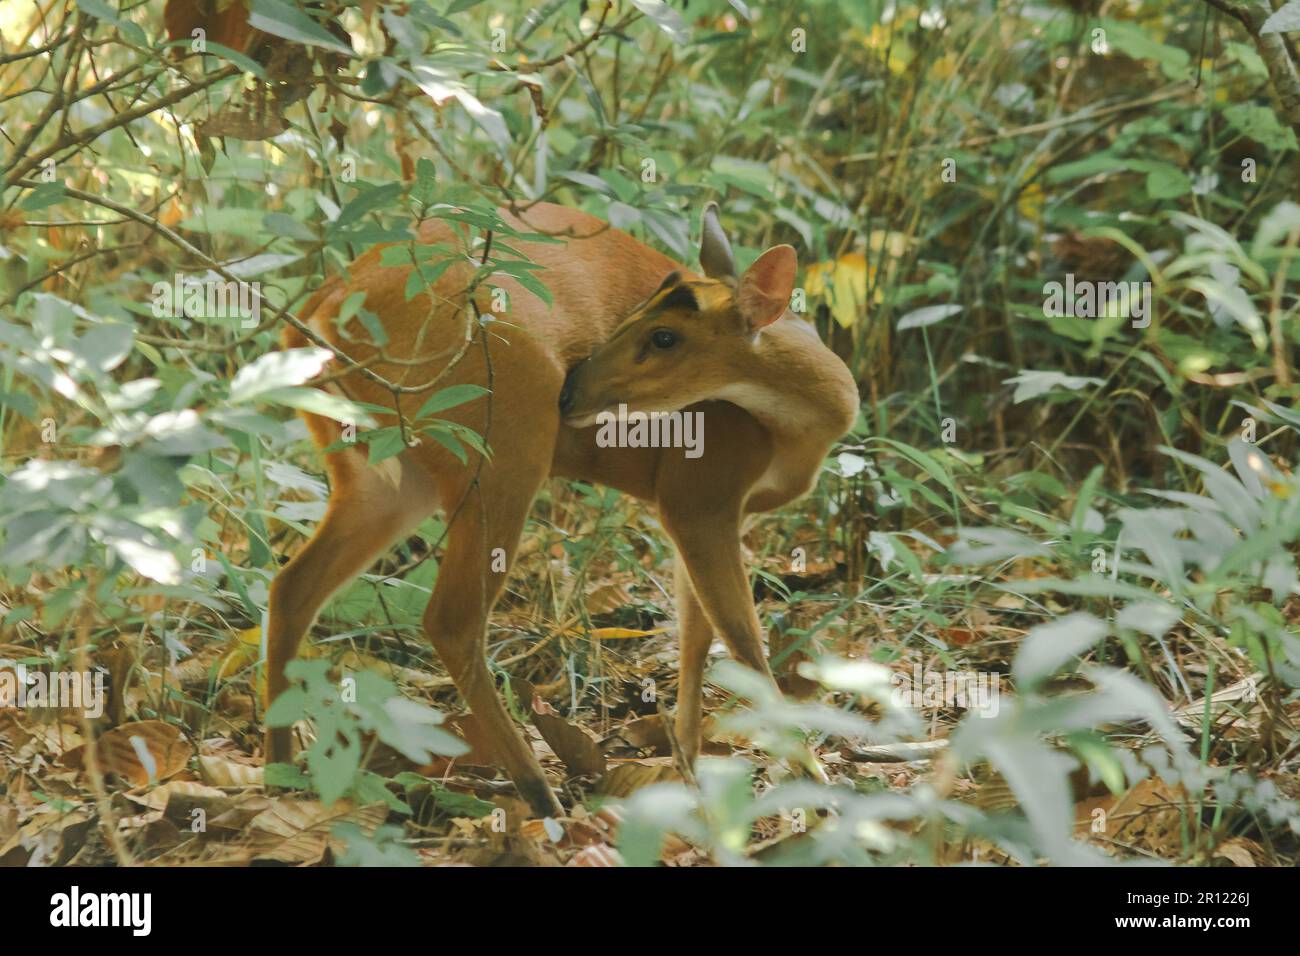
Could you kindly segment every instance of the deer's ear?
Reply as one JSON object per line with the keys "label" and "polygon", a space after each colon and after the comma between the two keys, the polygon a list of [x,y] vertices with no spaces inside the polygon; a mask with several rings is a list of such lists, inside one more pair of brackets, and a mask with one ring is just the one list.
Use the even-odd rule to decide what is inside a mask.
{"label": "deer's ear", "polygon": [[737,291],[737,308],[748,332],[756,332],[780,318],[788,307],[794,287],[797,267],[797,255],[790,245],[779,245],[766,250],[740,279]]}

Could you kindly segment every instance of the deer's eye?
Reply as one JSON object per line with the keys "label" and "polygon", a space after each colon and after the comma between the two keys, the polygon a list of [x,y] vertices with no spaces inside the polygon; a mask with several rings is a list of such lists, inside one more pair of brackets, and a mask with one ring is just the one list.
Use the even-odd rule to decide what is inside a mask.
{"label": "deer's eye", "polygon": [[670,349],[677,343],[677,336],[673,331],[666,329],[660,329],[652,332],[651,341],[655,348],[662,350]]}

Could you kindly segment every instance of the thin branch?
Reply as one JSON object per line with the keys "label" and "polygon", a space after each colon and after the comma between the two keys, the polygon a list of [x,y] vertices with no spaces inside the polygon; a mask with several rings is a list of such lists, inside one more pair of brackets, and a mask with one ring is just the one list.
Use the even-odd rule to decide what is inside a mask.
{"label": "thin branch", "polygon": [[1097,109],[1085,109],[1067,116],[966,139],[954,144],[947,143],[925,144],[887,153],[877,151],[848,155],[840,161],[846,163],[895,158],[903,153],[918,152],[929,152],[946,149],[978,147],[1024,135],[1036,135],[1079,123],[1093,121],[1102,117],[1144,108],[1160,102],[1194,92],[1194,88],[1184,83],[1179,83],[1167,89],[1149,96]]}
{"label": "thin branch", "polygon": [[[112,200],[65,186],[66,195],[110,210],[146,226],[197,260],[205,264],[210,270],[230,282],[242,285],[245,281],[230,273],[226,268],[159,221],[136,210]],[[263,303],[273,316],[284,320],[314,344],[329,350],[363,376],[395,394],[399,392],[414,392],[422,389],[397,386],[365,367],[303,322],[287,310],[267,301]],[[19,184],[28,188],[36,188],[43,184],[32,180],[19,180]]]}
{"label": "thin branch", "polygon": [[1265,0],[1247,0],[1237,3],[1226,0],[1204,0],[1211,6],[1240,23],[1250,37],[1267,70],[1273,90],[1279,101],[1281,117],[1300,137],[1300,74],[1281,33],[1262,34],[1260,31],[1274,11]]}
{"label": "thin branch", "polygon": [[24,158],[28,142],[12,153],[12,161],[3,181],[3,185],[8,186],[16,182],[46,159],[72,146],[84,146],[112,129],[125,125],[175,103],[240,73],[241,67],[230,65],[195,82],[128,111],[119,114],[95,126],[86,129],[77,134],[61,136],[53,145],[34,155]]}

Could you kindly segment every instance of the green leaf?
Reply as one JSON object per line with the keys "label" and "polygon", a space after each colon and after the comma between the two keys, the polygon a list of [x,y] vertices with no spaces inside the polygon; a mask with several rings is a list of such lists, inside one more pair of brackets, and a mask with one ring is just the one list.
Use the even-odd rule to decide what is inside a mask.
{"label": "green leaf", "polygon": [[416,414],[415,418],[418,420],[489,394],[489,390],[485,387],[473,384],[456,384],[440,390],[429,397]]}
{"label": "green leaf", "polygon": [[1300,31],[1300,0],[1291,0],[1276,11],[1271,14],[1260,29],[1260,35]]}
{"label": "green leaf", "polygon": [[272,763],[265,765],[263,779],[265,786],[304,790],[310,788],[310,779],[293,765],[281,763]]}
{"label": "green leaf", "polygon": [[19,208],[28,211],[37,211],[60,202],[65,198],[66,192],[64,184],[53,182],[51,183],[43,183],[35,188],[31,192],[24,200],[19,203]]}
{"label": "green leaf", "polygon": [[1117,20],[1106,17],[1099,21],[1105,31],[1109,45],[1130,57],[1139,60],[1150,60],[1158,64],[1164,74],[1172,80],[1186,80],[1191,58],[1187,51],[1179,47],[1164,43],[1157,39],[1149,25]]}
{"label": "green leaf", "polygon": [[1071,526],[1076,533],[1084,531],[1091,503],[1104,471],[1104,466],[1098,464],[1092,470],[1080,487],[1076,499],[1071,521]]}
{"label": "green leaf", "polygon": [[[205,53],[228,61],[238,66],[246,72],[265,80],[266,76],[265,70],[259,63],[242,53],[210,40],[205,40]],[[181,45],[187,45],[193,41],[190,40],[175,41]]]}
{"label": "green leaf", "polygon": [[1088,650],[1107,634],[1108,628],[1105,622],[1086,612],[1075,612],[1052,622],[1032,628],[1017,650],[1012,669],[1018,688],[1029,690],[1054,673],[1065,663]]}
{"label": "green leaf", "polygon": [[125,361],[132,349],[134,338],[134,326],[122,323],[111,323],[97,326],[88,331],[78,339],[74,347],[76,353],[99,372],[105,373],[115,368]]}
{"label": "green leaf", "polygon": [[391,426],[364,433],[359,438],[359,442],[364,442],[368,447],[368,462],[373,465],[395,456],[404,451],[406,447],[400,427],[396,426]]}
{"label": "green leaf", "polygon": [[534,295],[548,306],[552,305],[553,301],[550,291],[540,279],[530,272],[522,271],[513,277],[525,289]]}
{"label": "green leaf", "polygon": [[422,206],[428,206],[433,200],[436,188],[436,171],[433,163],[426,157],[420,157],[417,162],[416,169],[416,180],[411,190],[411,198]]}
{"label": "green leaf", "polygon": [[446,258],[429,264],[417,263],[412,269],[408,276],[404,294],[408,302],[436,283],[439,278],[457,261],[452,258]]}
{"label": "green leaf", "polygon": [[436,784],[430,784],[430,795],[439,810],[453,817],[466,817],[476,819],[489,815],[496,808],[494,804],[471,795],[454,792]]}
{"label": "green leaf", "polygon": [[511,144],[509,130],[501,113],[483,104],[467,87],[459,72],[444,64],[427,62],[412,62],[413,75],[418,86],[439,106],[449,99],[455,99],[497,147],[502,152],[508,150]]}
{"label": "green leaf", "polygon": [[956,485],[948,472],[937,460],[927,453],[908,444],[891,439],[880,437],[872,439],[893,448],[936,480],[947,490],[955,496],[962,497]]}
{"label": "green leaf", "polygon": [[679,783],[657,783],[638,790],[625,805],[625,817],[619,827],[618,838],[620,852],[628,866],[637,867],[655,866],[658,862],[666,835],[670,832],[687,834],[698,833],[699,828],[695,819],[696,796]]}
{"label": "green leaf", "polygon": [[76,0],[78,8],[89,15],[112,24],[118,28],[130,42],[140,45],[147,45],[148,41],[146,34],[140,26],[121,17],[118,12],[101,0]]}
{"label": "green leaf", "polygon": [[352,424],[370,428],[376,423],[367,411],[375,408],[316,388],[306,387],[286,387],[261,393],[258,397],[259,401],[282,405],[325,417],[346,424]]}
{"label": "green leaf", "polygon": [[318,720],[321,735],[306,754],[307,765],[312,781],[324,804],[329,806],[347,794],[353,785],[361,763],[362,749],[355,731],[351,728],[327,728],[324,721]]}
{"label": "green leaf", "polygon": [[318,237],[313,229],[308,225],[285,213],[274,212],[264,215],[263,224],[268,233],[284,236],[290,238],[310,242],[316,241]]}
{"label": "green leaf", "polygon": [[1071,376],[1054,370],[1024,370],[1016,376],[1003,380],[1004,384],[1016,384],[1016,389],[1013,396],[1013,402],[1018,404],[1045,395],[1055,393],[1059,390],[1076,391],[1091,386],[1105,385],[1105,380],[1093,377]]}
{"label": "green leaf", "polygon": [[689,29],[679,13],[668,5],[664,0],[631,0],[632,4],[639,10],[655,22],[657,26],[670,36],[674,43],[681,44],[689,43],[691,37]]}
{"label": "green leaf", "polygon": [[404,186],[400,183],[388,183],[365,190],[346,204],[337,218],[331,225],[331,232],[357,221],[367,214],[394,202],[400,197]]}
{"label": "green leaf", "polygon": [[233,403],[247,402],[269,391],[290,386],[297,386],[317,376],[334,354],[330,350],[310,347],[275,351],[262,356],[240,370],[232,380],[229,399]]}
{"label": "green leaf", "polygon": [[450,452],[465,466],[468,462],[468,455],[462,444],[444,427],[434,425],[424,429],[421,433],[429,436]]}
{"label": "green leaf", "polygon": [[570,170],[561,172],[557,174],[562,178],[583,186],[603,195],[613,198],[616,194],[610,184],[600,177],[586,172]]}
{"label": "green leaf", "polygon": [[308,693],[300,684],[289,687],[280,693],[265,713],[264,719],[267,727],[287,727],[307,716]]}
{"label": "green leaf", "polygon": [[910,329],[931,326],[962,311],[963,306],[956,304],[946,304],[929,306],[912,311],[900,318],[897,324],[897,330],[902,331]]}
{"label": "green leaf", "polygon": [[1177,198],[1191,192],[1192,184],[1190,178],[1179,168],[1171,164],[1159,163],[1148,173],[1146,181],[1147,194],[1150,198],[1159,200]]}
{"label": "green leaf", "polygon": [[281,38],[334,51],[350,57],[354,55],[354,50],[322,27],[313,19],[290,2],[279,0],[253,0],[247,23],[254,28]]}

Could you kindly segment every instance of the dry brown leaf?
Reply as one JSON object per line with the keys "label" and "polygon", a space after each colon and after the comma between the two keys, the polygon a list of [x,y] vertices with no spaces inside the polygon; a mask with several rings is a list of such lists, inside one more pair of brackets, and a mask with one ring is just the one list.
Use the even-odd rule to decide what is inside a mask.
{"label": "dry brown leaf", "polygon": [[270,807],[256,816],[250,825],[254,858],[301,864],[318,862],[329,848],[338,851],[337,841],[331,835],[332,828],[343,823],[354,823],[369,837],[386,819],[388,812],[387,804],[379,803],[358,807],[346,800],[339,801],[327,808],[318,801],[282,799],[274,801]]}
{"label": "dry brown leaf", "polygon": [[473,714],[464,714],[447,720],[443,726],[468,746],[469,752],[454,758],[435,756],[430,763],[418,769],[418,773],[427,777],[441,777],[454,769],[483,773],[491,777],[502,764],[499,754],[490,736]]}
{"label": "dry brown leaf", "polygon": [[32,818],[0,848],[0,866],[54,866],[66,864],[85,843],[88,834],[96,821],[88,811],[78,808],[66,813],[58,813],[51,809]]}
{"label": "dry brown leaf", "polygon": [[165,810],[174,795],[184,795],[193,800],[226,798],[224,792],[216,788],[196,781],[182,780],[172,780],[141,795],[126,794],[128,798],[153,810]]}
{"label": "dry brown leaf", "polygon": [[421,690],[439,689],[448,685],[448,678],[430,672],[402,666],[365,653],[349,649],[343,652],[338,658],[334,665],[347,672],[354,672],[360,670],[371,670],[405,686]]}
{"label": "dry brown leaf", "polygon": [[1108,846],[1115,841],[1168,858],[1181,850],[1182,805],[1186,802],[1186,792],[1182,787],[1172,788],[1159,777],[1151,777],[1137,783],[1118,799],[1108,793],[1076,803],[1076,828],[1085,836],[1091,833],[1095,820],[1105,828],[1096,834],[1107,839],[1102,844]]}
{"label": "dry brown leaf", "polygon": [[956,645],[967,645],[975,643],[980,637],[980,632],[974,629],[959,627],[940,628],[938,634],[947,642]]}
{"label": "dry brown leaf", "polygon": [[78,728],[70,724],[61,723],[57,724],[31,724],[18,727],[15,723],[13,737],[22,742],[16,744],[17,748],[16,757],[19,762],[24,762],[38,755],[57,760],[68,754],[78,751],[84,742]]}
{"label": "dry brown leaf", "polygon": [[[113,773],[127,781],[136,788],[165,780],[185,769],[193,752],[188,741],[177,726],[156,720],[149,720],[123,724],[108,731],[96,741],[96,751],[101,769],[106,773]],[[84,767],[85,749],[84,745],[64,754],[62,763],[70,767]]]}
{"label": "dry brown leaf", "polygon": [[606,762],[597,740],[591,732],[558,716],[536,712],[535,708],[531,719],[546,742],[572,775],[598,775],[604,773]]}
{"label": "dry brown leaf", "polygon": [[19,829],[18,811],[15,807],[5,804],[0,804],[0,845],[3,845],[17,833]]}
{"label": "dry brown leaf", "polygon": [[231,795],[228,808],[217,812],[210,811],[207,823],[209,829],[244,833],[252,819],[272,805],[273,799],[254,791]]}
{"label": "dry brown leaf", "polygon": [[590,615],[599,615],[618,610],[633,602],[626,583],[609,582],[598,585],[587,592],[585,599],[586,609]]}
{"label": "dry brown leaf", "polygon": [[537,694],[532,684],[526,680],[516,679],[512,685],[523,708],[529,713],[535,726],[547,744],[572,775],[599,775],[605,771],[605,757],[594,735],[584,728],[568,722],[557,714],[554,708]]}
{"label": "dry brown leaf", "polygon": [[607,796],[626,798],[638,790],[655,783],[672,780],[681,780],[680,774],[674,769],[671,757],[663,757],[621,762],[613,765],[599,782],[596,788],[596,793]]}
{"label": "dry brown leaf", "polygon": [[198,759],[201,774],[205,782],[216,787],[233,787],[237,788],[259,786],[263,784],[263,768],[212,754],[201,754]]}
{"label": "dry brown leaf", "polygon": [[1256,845],[1242,838],[1235,838],[1227,841],[1216,849],[1213,855],[1215,859],[1223,859],[1238,867],[1257,867],[1256,857],[1251,848]]}
{"label": "dry brown leaf", "polygon": [[648,716],[632,719],[618,729],[617,736],[634,748],[653,751],[655,756],[671,756],[671,746],[661,715],[653,714]]}
{"label": "dry brown leaf", "polygon": [[566,865],[574,867],[617,867],[623,865],[623,859],[616,849],[603,843],[586,847],[578,852]]}

